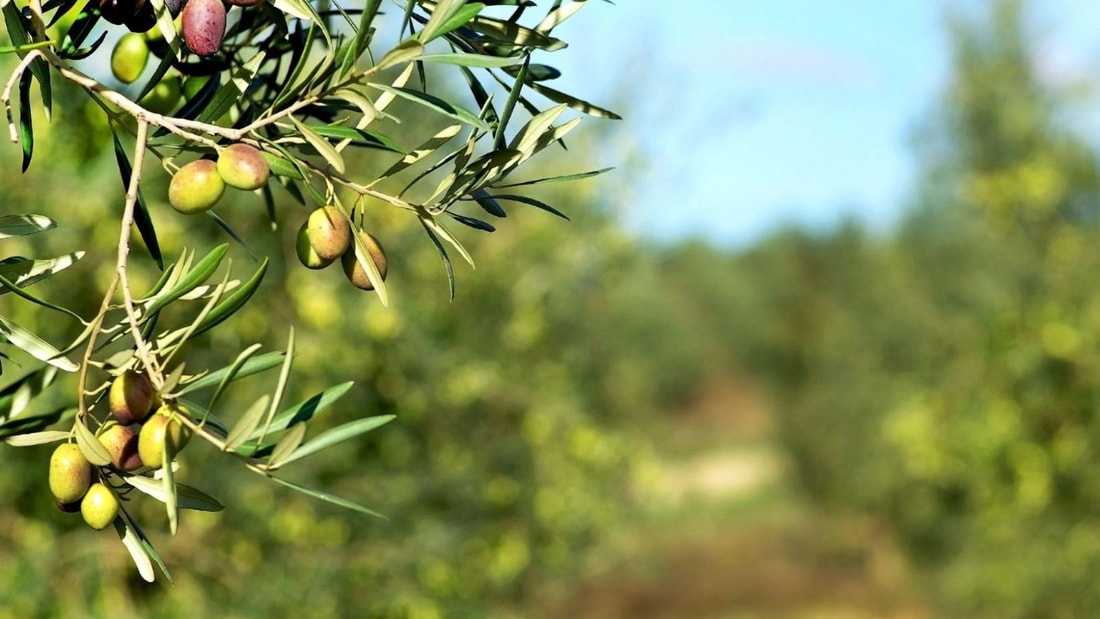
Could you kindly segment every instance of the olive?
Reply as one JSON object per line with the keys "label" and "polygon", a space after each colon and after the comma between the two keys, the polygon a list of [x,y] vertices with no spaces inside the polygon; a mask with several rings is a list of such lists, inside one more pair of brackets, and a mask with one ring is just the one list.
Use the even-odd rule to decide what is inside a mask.
{"label": "olive", "polygon": [[116,469],[123,471],[132,471],[141,467],[143,463],[138,452],[139,427],[109,422],[108,427],[97,436],[99,441],[107,450],[111,456],[112,463]]}
{"label": "olive", "polygon": [[112,383],[108,396],[109,409],[113,417],[122,424],[127,425],[143,420],[148,414],[152,408],[156,398],[154,388],[148,376],[142,373],[130,370],[119,375]]}
{"label": "olive", "polygon": [[141,7],[148,0],[99,0],[99,10],[102,17],[108,22],[115,25],[122,25],[128,20],[134,17],[138,12]]}
{"label": "olive", "polygon": [[226,28],[226,10],[221,0],[189,0],[183,9],[181,23],[183,40],[189,49],[200,56],[206,57],[214,54],[221,48]]}
{"label": "olive", "polygon": [[101,483],[97,482],[90,487],[81,502],[80,509],[84,521],[95,530],[103,530],[114,521],[119,511],[119,501],[111,489]]}
{"label": "olive", "polygon": [[77,501],[83,497],[91,484],[92,474],[92,467],[77,445],[72,443],[68,443],[57,446],[50,458],[49,483],[50,491],[58,502],[65,504]]}
{"label": "olive", "polygon": [[[369,291],[374,289],[365,269],[360,265],[355,253],[355,246],[353,242],[348,248],[341,258],[343,270],[349,281],[359,289]],[[383,281],[387,278],[388,267],[387,260],[383,250],[377,239],[365,231],[360,230],[358,234],[366,248],[369,255],[377,267]]]}
{"label": "olive", "polygon": [[296,240],[295,247],[298,258],[302,264],[308,268],[316,270],[324,268],[333,263],[334,259],[326,259],[320,256],[314,249],[310,241],[308,233],[308,223],[303,223],[296,236]]}
{"label": "olive", "polygon": [[334,260],[346,252],[351,244],[351,230],[347,217],[337,208],[333,206],[327,206],[313,210],[306,221],[309,242],[315,252],[324,260]]}
{"label": "olive", "polygon": [[218,172],[215,162],[205,159],[201,159],[185,164],[173,177],[169,185],[168,198],[170,203],[174,209],[181,213],[188,214],[196,214],[211,209],[225,191],[225,184]]}
{"label": "olive", "polygon": [[267,182],[270,172],[268,165],[258,149],[246,144],[233,144],[224,149],[220,154],[217,163],[217,170],[227,185],[244,190],[254,190],[260,188]]}
{"label": "olive", "polygon": [[145,422],[139,435],[138,446],[138,452],[142,462],[150,468],[161,468],[167,450],[169,459],[183,449],[190,439],[191,433],[190,429],[183,425],[178,417],[182,413],[170,406],[166,405],[161,408]]}
{"label": "olive", "polygon": [[149,50],[147,42],[144,36],[134,33],[128,33],[119,39],[113,49],[110,61],[112,73],[119,81],[128,84],[138,79],[145,68],[149,57]]}
{"label": "olive", "polygon": [[157,23],[157,19],[154,7],[150,1],[146,0],[142,2],[134,15],[124,21],[125,26],[133,33],[143,34],[152,30]]}

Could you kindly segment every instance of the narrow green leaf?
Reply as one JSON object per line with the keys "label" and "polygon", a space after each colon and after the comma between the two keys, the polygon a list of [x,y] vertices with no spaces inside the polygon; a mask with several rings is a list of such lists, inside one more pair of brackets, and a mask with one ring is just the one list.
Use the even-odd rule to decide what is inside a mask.
{"label": "narrow green leaf", "polygon": [[322,136],[328,138],[343,139],[354,145],[376,148],[404,154],[406,153],[393,138],[376,132],[357,128],[329,125],[309,125],[312,129]]}
{"label": "narrow green leaf", "polygon": [[[134,222],[148,251],[160,269],[164,269],[163,258],[153,222],[140,187],[138,187],[136,208],[134,210]],[[118,167],[124,193],[128,191],[130,178],[132,173],[132,166],[116,132],[112,128],[112,134],[117,167]]]}
{"label": "narrow green leaf", "polygon": [[511,66],[519,63],[523,59],[512,57],[498,57],[486,55],[466,53],[438,53],[423,55],[420,59],[421,61],[480,68],[495,68]]}
{"label": "narrow green leaf", "polygon": [[499,200],[508,200],[525,204],[541,209],[568,221],[569,217],[542,201],[527,196],[508,194],[496,194],[492,197]]}
{"label": "narrow green leaf", "polygon": [[[199,511],[217,512],[224,509],[224,505],[215,498],[200,490],[178,482],[175,486],[176,490],[177,504],[180,509],[189,509]],[[165,503],[167,498],[162,482],[146,477],[135,475],[127,475],[122,478],[126,483],[158,501]]]}
{"label": "narrow green leaf", "polygon": [[550,11],[540,24],[536,26],[535,30],[542,33],[548,33],[554,28],[569,18],[584,6],[585,0],[577,0],[561,6],[556,6],[561,3],[555,3],[556,8]]}
{"label": "narrow green leaf", "polygon": [[440,147],[458,134],[461,129],[461,125],[451,125],[441,130],[426,141],[411,151],[385,171],[379,175],[379,178],[385,178],[393,175],[415,164],[433,153]]}
{"label": "narrow green leaf", "polygon": [[22,153],[22,171],[26,172],[31,162],[34,144],[32,107],[30,101],[30,87],[34,76],[29,72],[24,72],[20,77],[18,90],[19,100],[19,136]]}
{"label": "narrow green leaf", "polygon": [[258,435],[258,429],[270,399],[269,395],[265,394],[255,401],[233,427],[230,431],[225,442],[225,451],[234,451],[253,435]]}
{"label": "narrow green leaf", "polygon": [[[308,421],[347,393],[354,383],[349,381],[331,387],[279,413],[272,421],[270,431],[274,432],[283,430],[294,424]],[[260,434],[259,430],[254,429],[246,439],[253,440],[259,438]]]}
{"label": "narrow green leaf", "polygon": [[568,47],[565,42],[542,33],[522,26],[514,22],[494,19],[482,16],[478,16],[468,23],[468,27],[497,41],[520,47],[530,46],[547,51],[556,51]]}
{"label": "narrow green leaf", "polygon": [[152,314],[168,305],[206,281],[217,269],[228,250],[228,244],[222,244],[212,250],[182,278],[176,285],[153,298],[145,311],[146,315]]}
{"label": "narrow green leaf", "polygon": [[67,358],[63,357],[57,349],[34,334],[1,316],[0,317],[0,331],[8,340],[12,344],[39,360],[48,363],[65,371],[74,372],[78,370],[79,366]]}
{"label": "narrow green leaf", "polygon": [[341,155],[332,144],[307,125],[292,117],[291,120],[298,129],[302,136],[311,147],[323,157],[336,172],[342,174],[345,170],[345,164]]}
{"label": "narrow green leaf", "polygon": [[455,277],[453,265],[445,248],[442,244],[437,235],[421,219],[421,223],[424,227],[426,233],[440,255],[444,265],[448,281],[449,289],[449,296],[451,301],[454,301],[456,290]]}
{"label": "narrow green leaf", "polygon": [[563,113],[567,106],[563,104],[559,104],[545,110],[531,119],[518,133],[509,144],[510,148],[522,152],[527,156],[533,153],[538,140],[551,126],[556,119]]}
{"label": "narrow green leaf", "polygon": [[74,318],[79,321],[83,322],[83,319],[77,314],[71,310],[65,307],[51,303],[37,296],[27,292],[4,276],[0,276],[0,294],[11,292],[24,299],[46,308],[59,312]]}
{"label": "narrow green leaf", "polygon": [[[235,381],[276,367],[283,363],[285,353],[276,351],[250,358],[236,373]],[[231,366],[227,366],[218,370],[211,372],[196,380],[186,384],[177,393],[183,395],[206,388],[215,387],[229,371]]]}
{"label": "narrow green leaf", "polygon": [[37,445],[57,442],[65,440],[69,437],[70,433],[66,431],[53,430],[49,430],[11,436],[5,439],[5,442],[16,447]]}
{"label": "narrow green leaf", "polygon": [[454,247],[459,253],[471,266],[476,268],[472,257],[464,247],[448,230],[433,217],[420,216],[422,223],[434,233]]}
{"label": "narrow green leaf", "polygon": [[621,120],[621,116],[607,109],[577,98],[539,83],[531,82],[527,84],[537,92],[551,100],[568,106],[590,116],[604,118],[614,120]]}
{"label": "narrow green leaf", "polygon": [[155,574],[150,557],[146,551],[146,546],[134,528],[123,517],[117,517],[113,524],[124,546],[128,551],[142,579],[147,582],[151,583],[155,581]]}
{"label": "narrow green leaf", "polygon": [[295,491],[332,504],[367,515],[385,519],[385,516],[347,499],[333,495],[323,491],[315,490],[275,476],[268,476],[268,478],[274,482],[287,487]]}
{"label": "narrow green leaf", "polygon": [[507,214],[496,199],[484,189],[478,189],[471,193],[472,199],[476,201],[485,211],[494,216],[503,218],[507,217]]}
{"label": "narrow green leaf", "polygon": [[452,13],[432,34],[432,38],[438,38],[450,33],[459,28],[464,26],[479,13],[486,5],[482,3],[469,3]]}
{"label": "narrow green leaf", "polygon": [[274,0],[271,4],[277,9],[291,16],[302,20],[315,22],[319,27],[323,28],[322,23],[310,4],[304,0]]}
{"label": "narrow green leaf", "polygon": [[304,438],[306,431],[306,423],[299,423],[290,427],[284,436],[281,437],[272,450],[271,455],[268,461],[267,467],[273,470],[278,468],[283,465],[285,461],[301,444]]}
{"label": "narrow green leaf", "polygon": [[230,366],[215,390],[207,407],[209,409],[213,409],[218,399],[225,389],[235,378],[237,373],[243,366],[262,346],[258,343],[250,346],[241,352]]}
{"label": "narrow green leaf", "polygon": [[[43,260],[31,260],[20,257],[11,257],[0,261],[0,276],[6,279],[13,285],[25,288],[66,269],[84,256],[85,252],[81,251]],[[0,295],[5,294],[8,289],[0,289]]]}
{"label": "narrow green leaf", "polygon": [[448,211],[448,215],[460,223],[477,230],[487,232],[495,232],[496,228],[487,222],[479,219],[451,212]]}
{"label": "narrow green leaf", "polygon": [[282,157],[264,151],[260,154],[268,164],[270,171],[273,175],[287,177],[302,181],[304,177],[297,167]]}
{"label": "narrow green leaf", "polygon": [[381,59],[377,66],[378,70],[382,70],[396,65],[412,61],[420,57],[424,52],[424,48],[421,42],[415,39],[411,38],[403,41],[396,46]]}
{"label": "narrow green leaf", "polygon": [[580,173],[538,178],[531,180],[507,184],[494,185],[494,188],[501,189],[533,185],[552,182],[564,182],[583,179],[605,173],[614,169],[611,167]]}
{"label": "narrow green leaf", "polygon": [[56,227],[56,222],[45,216],[33,214],[25,214],[21,215],[10,215],[0,216],[0,239],[29,235],[51,229]]}
{"label": "narrow green leaf", "polygon": [[45,414],[23,417],[8,421],[0,425],[0,438],[31,433],[41,431],[58,422],[73,417],[76,408],[59,408]]}
{"label": "narrow green leaf", "polygon": [[172,461],[175,455],[172,451],[170,441],[166,441],[162,456],[162,460],[160,472],[163,476],[162,483],[163,500],[169,523],[169,529],[172,536],[176,535],[178,528],[179,513]]}
{"label": "narrow green leaf", "polygon": [[266,56],[262,50],[256,53],[233,74],[230,80],[215,93],[212,100],[198,117],[200,122],[213,122],[220,118],[240,101],[249,88],[261,67]]}
{"label": "narrow green leaf", "polygon": [[17,416],[22,412],[29,401],[41,393],[54,382],[58,374],[57,368],[53,366],[45,366],[22,376],[0,390],[0,420]]}
{"label": "narrow green leaf", "polygon": [[91,464],[98,466],[105,466],[111,463],[111,457],[109,452],[89,429],[85,425],[82,421],[78,420],[74,424],[76,441],[78,446],[85,457]]}
{"label": "narrow green leaf", "polygon": [[[321,433],[286,457],[279,460],[279,466],[283,466],[297,460],[375,429],[393,420],[396,415],[383,415],[365,418],[343,424]],[[273,452],[273,461],[275,456]]]}
{"label": "narrow green leaf", "polygon": [[370,87],[392,94],[418,104],[463,123],[485,131],[490,130],[485,122],[467,110],[449,103],[435,96],[413,89],[401,87],[395,87],[382,84],[370,83]]}
{"label": "narrow green leaf", "polygon": [[292,325],[289,331],[286,352],[281,369],[275,392],[260,439],[261,443],[268,432],[277,409],[285,392],[293,362],[295,345],[295,331]]}

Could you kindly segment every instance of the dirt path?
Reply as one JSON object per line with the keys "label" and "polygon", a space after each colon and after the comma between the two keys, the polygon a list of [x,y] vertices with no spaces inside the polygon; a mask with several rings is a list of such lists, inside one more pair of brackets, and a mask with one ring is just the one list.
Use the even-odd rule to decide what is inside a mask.
{"label": "dirt path", "polygon": [[782,458],[772,442],[770,418],[765,403],[742,384],[730,381],[713,386],[670,428],[653,510],[661,516],[630,531],[631,545],[620,549],[615,565],[585,582],[552,616],[612,619],[924,619],[930,616],[906,589],[905,566],[883,533],[867,522],[826,520],[799,503],[785,475]]}

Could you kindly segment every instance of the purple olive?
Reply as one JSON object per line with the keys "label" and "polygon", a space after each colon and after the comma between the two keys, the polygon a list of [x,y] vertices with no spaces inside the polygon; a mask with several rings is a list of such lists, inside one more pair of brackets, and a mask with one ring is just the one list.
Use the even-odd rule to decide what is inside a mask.
{"label": "purple olive", "polygon": [[190,50],[200,56],[206,57],[215,54],[220,48],[224,37],[226,26],[226,10],[221,0],[189,0],[183,10],[181,19],[183,40]]}

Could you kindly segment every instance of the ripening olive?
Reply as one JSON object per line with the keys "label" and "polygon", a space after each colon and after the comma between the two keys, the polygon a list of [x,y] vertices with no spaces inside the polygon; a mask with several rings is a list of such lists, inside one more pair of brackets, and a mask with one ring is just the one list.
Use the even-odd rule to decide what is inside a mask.
{"label": "ripening olive", "polygon": [[[351,243],[341,258],[341,261],[344,273],[350,282],[359,289],[369,291],[374,289],[365,269],[360,265],[355,252],[355,244]],[[383,281],[387,278],[388,267],[387,260],[382,247],[374,237],[361,229],[358,233],[370,256],[377,267]]]}
{"label": "ripening olive", "polygon": [[50,491],[58,502],[65,504],[77,501],[84,496],[91,483],[92,475],[92,467],[77,445],[72,443],[67,443],[59,446],[55,449],[50,459],[49,482]]}
{"label": "ripening olive", "polygon": [[109,421],[107,426],[97,437],[99,441],[107,450],[111,456],[112,463],[116,469],[123,471],[132,471],[140,468],[143,464],[138,452],[139,425],[123,425]]}
{"label": "ripening olive", "polygon": [[183,10],[181,19],[182,35],[184,42],[191,51],[201,56],[209,56],[214,54],[221,48],[226,28],[226,10],[221,0],[189,0]]}
{"label": "ripening olive", "polygon": [[333,206],[327,206],[313,210],[306,221],[309,242],[315,252],[324,260],[334,260],[344,254],[351,244],[351,230],[347,217],[337,208]]}
{"label": "ripening olive", "polygon": [[138,443],[138,453],[143,463],[150,468],[161,468],[166,450],[170,458],[180,452],[190,439],[191,433],[190,429],[183,425],[178,416],[183,413],[168,405],[160,407],[157,412],[147,419],[140,432]]}
{"label": "ripening olive", "polygon": [[108,396],[109,409],[113,417],[122,424],[127,425],[143,420],[152,409],[156,396],[153,386],[147,375],[135,371],[129,370],[116,377],[112,383]]}
{"label": "ripening olive", "polygon": [[333,263],[334,259],[326,259],[320,256],[314,249],[310,242],[307,223],[303,223],[296,236],[296,240],[295,247],[298,258],[302,264],[308,268],[316,270],[324,268]]}
{"label": "ripening olive", "polygon": [[148,44],[144,36],[134,33],[128,33],[120,38],[113,49],[110,61],[112,73],[119,81],[128,84],[138,79],[144,70],[148,60],[149,52]]}
{"label": "ripening olive", "polygon": [[246,144],[234,144],[225,148],[219,155],[217,162],[217,170],[227,185],[244,190],[254,190],[260,188],[267,182],[270,172],[268,165],[258,149]]}
{"label": "ripening olive", "polygon": [[174,209],[183,214],[197,214],[210,209],[220,199],[225,189],[225,184],[218,172],[215,162],[205,159],[200,159],[184,165],[173,177],[169,185],[168,198],[170,203]]}
{"label": "ripening olive", "polygon": [[97,482],[90,487],[81,502],[81,513],[85,522],[94,529],[99,530],[104,529],[114,521],[119,511],[119,502],[113,491],[105,485]]}

